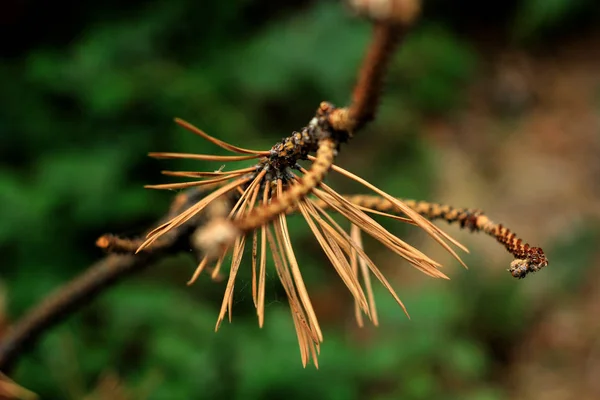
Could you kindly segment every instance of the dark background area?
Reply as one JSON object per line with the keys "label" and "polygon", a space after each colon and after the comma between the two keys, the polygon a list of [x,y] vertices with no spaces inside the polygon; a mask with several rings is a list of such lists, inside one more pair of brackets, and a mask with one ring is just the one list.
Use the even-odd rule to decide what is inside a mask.
{"label": "dark background area", "polygon": [[[381,326],[357,328],[351,298],[300,218],[290,218],[290,231],[324,334],[319,370],[302,368],[288,305],[273,268],[269,272],[265,327],[258,329],[250,289],[250,269],[242,265],[234,299],[234,319],[213,332],[226,282],[214,283],[206,275],[192,288],[185,285],[196,264],[186,253],[166,260],[118,285],[50,332],[21,361],[12,378],[45,399],[215,399],[219,398],[354,399],[596,399],[600,397],[600,250],[600,29],[600,6],[594,0],[432,1],[426,1],[423,15],[394,58],[378,119],[344,148],[337,162],[394,195],[481,209],[547,252],[551,264],[543,271],[518,282],[505,271],[512,258],[492,238],[446,228],[472,251],[464,258],[471,269],[465,270],[415,228],[388,221],[385,226],[443,264],[450,281],[433,281],[373,242],[366,247],[393,283],[412,316],[409,321],[381,286],[376,291]],[[218,170],[218,163],[148,159],[149,151],[213,153],[217,149],[171,122],[180,116],[214,136],[244,147],[265,149],[306,124],[321,100],[346,104],[371,31],[368,22],[355,18],[338,1],[112,1],[96,2],[4,0],[0,7],[0,333],[35,303],[103,256],[93,243],[105,231],[134,236],[152,225],[166,210],[174,193],[145,190],[143,184],[169,182],[159,170]],[[341,193],[361,193],[359,186],[332,175],[328,181]],[[119,397],[115,383],[131,397]]]}

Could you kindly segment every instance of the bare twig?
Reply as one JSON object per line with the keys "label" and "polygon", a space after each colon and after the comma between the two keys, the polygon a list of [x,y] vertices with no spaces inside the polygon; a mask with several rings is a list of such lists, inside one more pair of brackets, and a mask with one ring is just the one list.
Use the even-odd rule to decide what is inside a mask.
{"label": "bare twig", "polygon": [[[160,258],[184,249],[189,249],[188,241],[192,227],[186,227],[182,229],[172,231],[163,237],[159,247],[139,255],[125,254],[111,254],[89,267],[81,274],[65,285],[57,289],[26,313],[21,319],[11,326],[0,339],[0,371],[7,372],[25,348],[33,344],[44,331],[62,321],[72,313],[87,304],[97,296],[105,289],[122,280],[131,274],[141,271]],[[129,240],[110,235],[104,235],[96,242],[101,248],[118,253],[132,253],[137,248],[133,246],[138,243],[138,239]],[[194,189],[177,195],[165,219],[177,214],[194,202],[205,193],[202,189]]]}
{"label": "bare twig", "polygon": [[[431,221],[441,219],[449,223],[456,223],[462,228],[468,229],[472,232],[483,232],[492,237],[505,246],[506,250],[515,258],[508,269],[515,278],[523,279],[530,273],[537,272],[548,265],[548,260],[541,248],[531,246],[501,224],[494,223],[480,210],[461,208],[435,203],[405,199],[398,199],[408,206],[413,210]],[[367,212],[391,217],[400,218],[396,215],[403,214],[392,202],[379,196],[365,195],[346,195],[346,199]],[[321,201],[320,206],[327,207],[326,203]]]}
{"label": "bare twig", "polygon": [[330,115],[330,123],[335,130],[345,131],[351,134],[362,128],[366,124],[375,118],[376,111],[379,104],[385,75],[395,50],[408,26],[413,23],[420,10],[420,0],[351,0],[349,3],[354,10],[374,21],[372,40],[365,57],[354,88],[351,105],[346,108],[340,108]]}
{"label": "bare twig", "polygon": [[354,131],[361,128],[367,123],[374,119],[376,110],[379,105],[385,75],[396,46],[399,43],[402,31],[400,27],[383,23],[379,23],[374,26],[372,44],[369,49],[357,81],[349,111],[349,119],[355,123],[349,131]]}
{"label": "bare twig", "polygon": [[80,308],[98,295],[105,288],[134,272],[140,271],[157,258],[158,253],[135,256],[129,255],[111,255],[91,266],[81,275],[48,296],[32,309],[7,331],[0,343],[0,371],[8,372],[19,355],[26,347],[35,342],[42,333],[50,327],[55,325]]}

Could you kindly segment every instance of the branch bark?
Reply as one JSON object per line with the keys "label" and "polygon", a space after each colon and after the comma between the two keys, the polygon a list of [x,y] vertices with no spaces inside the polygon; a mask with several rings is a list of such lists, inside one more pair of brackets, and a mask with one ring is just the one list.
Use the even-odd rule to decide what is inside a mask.
{"label": "branch bark", "polygon": [[74,312],[78,310],[95,298],[107,288],[126,277],[145,268],[159,257],[159,253],[148,253],[134,256],[130,255],[110,255],[89,267],[85,272],[64,286],[57,289],[47,297],[25,314],[26,315],[10,328],[0,342],[0,371],[8,373],[20,354],[37,340],[47,329],[61,322]]}

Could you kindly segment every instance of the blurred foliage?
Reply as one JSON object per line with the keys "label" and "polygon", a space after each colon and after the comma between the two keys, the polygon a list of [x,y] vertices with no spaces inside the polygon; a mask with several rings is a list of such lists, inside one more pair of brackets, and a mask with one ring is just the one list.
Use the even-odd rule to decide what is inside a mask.
{"label": "blurred foliage", "polygon": [[410,37],[399,52],[399,59],[390,75],[402,80],[398,84],[398,88],[404,88],[406,101],[412,108],[428,114],[446,112],[461,106],[460,102],[464,94],[463,89],[472,77],[476,69],[476,56],[466,43],[441,26],[432,24],[423,26]]}
{"label": "blurred foliage", "polygon": [[[80,3],[56,23],[57,10],[27,8],[14,16],[20,27],[38,23],[38,36],[16,36],[9,55],[0,63],[0,247],[3,257],[1,279],[8,289],[9,316],[14,318],[102,255],[94,247],[95,238],[106,231],[134,235],[152,224],[166,209],[172,195],[142,190],[142,184],[160,181],[160,169],[204,169],[220,167],[182,161],[157,162],[146,158],[147,151],[215,152],[219,150],[174,126],[171,119],[178,115],[222,139],[253,148],[268,148],[281,137],[303,126],[321,100],[346,103],[369,35],[369,24],[349,17],[336,1],[200,2],[179,0],[172,2],[132,2]],[[271,273],[266,324],[258,329],[249,294],[249,273],[242,274],[234,306],[235,319],[215,334],[213,329],[223,286],[205,280],[191,290],[183,285],[194,263],[186,256],[168,260],[112,290],[52,332],[20,363],[14,379],[48,399],[79,398],[93,388],[102,372],[115,371],[130,388],[142,387],[149,377],[158,377],[150,399],[222,398],[351,399],[500,399],[504,392],[494,379],[488,338],[500,339],[523,329],[522,298],[512,285],[481,288],[461,279],[458,286],[435,285],[401,294],[414,318],[409,321],[384,291],[377,292],[382,329],[363,328],[374,339],[357,344],[350,308],[335,321],[327,322],[319,370],[301,368],[295,335],[282,292]],[[348,155],[343,161],[353,171],[365,166],[365,177],[395,193],[418,198],[429,198],[432,171],[426,145],[418,137],[418,121],[430,115],[451,114],[463,104],[465,87],[476,77],[479,59],[468,40],[453,29],[453,17],[437,17],[435,6],[407,40],[393,63],[377,133],[386,142],[378,147],[372,140],[362,141],[365,162]],[[512,10],[516,37],[529,38],[593,7],[583,0],[523,0]],[[291,221],[292,238],[311,251],[299,252],[311,290],[322,292],[337,281],[312,241],[303,223]],[[466,329],[475,318],[482,333]],[[402,177],[388,172],[403,170]]]}
{"label": "blurred foliage", "polygon": [[547,33],[574,24],[581,23],[581,19],[588,13],[593,12],[595,7],[597,13],[598,7],[593,0],[524,0],[520,6],[514,22],[514,36],[521,40],[528,40],[539,38],[541,33]]}

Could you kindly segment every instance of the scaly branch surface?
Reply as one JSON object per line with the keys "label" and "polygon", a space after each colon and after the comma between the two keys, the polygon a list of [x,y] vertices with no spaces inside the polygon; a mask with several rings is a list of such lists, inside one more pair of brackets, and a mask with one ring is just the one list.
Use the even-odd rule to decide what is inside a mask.
{"label": "scaly branch surface", "polygon": [[[475,209],[461,208],[435,203],[405,199],[401,199],[404,203],[423,216],[431,220],[441,219],[451,223],[458,223],[460,227],[468,229],[472,232],[483,232],[493,237],[499,242],[504,245],[508,252],[516,258],[508,270],[515,277],[520,279],[525,278],[527,274],[537,272],[549,264],[542,248],[531,246],[501,224],[496,224],[480,211]],[[396,208],[391,202],[378,196],[358,195],[344,196],[353,203],[364,208],[392,214],[397,213]]]}

